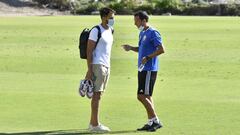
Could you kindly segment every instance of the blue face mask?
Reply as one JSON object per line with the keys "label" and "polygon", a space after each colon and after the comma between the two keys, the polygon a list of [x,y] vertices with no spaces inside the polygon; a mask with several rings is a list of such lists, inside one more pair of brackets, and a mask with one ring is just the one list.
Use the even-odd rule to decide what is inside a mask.
{"label": "blue face mask", "polygon": [[109,18],[108,23],[107,25],[113,27],[114,23],[114,19],[110,19]]}

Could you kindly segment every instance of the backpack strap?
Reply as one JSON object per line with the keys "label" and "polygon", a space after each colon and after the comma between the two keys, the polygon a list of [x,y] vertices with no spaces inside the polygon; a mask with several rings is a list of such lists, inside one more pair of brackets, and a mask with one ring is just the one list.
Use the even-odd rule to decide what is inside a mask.
{"label": "backpack strap", "polygon": [[[96,46],[97,46],[98,43],[101,37],[101,30],[99,26],[100,25],[97,25],[95,26],[91,29],[96,28],[98,29],[98,38],[96,42]],[[113,27],[110,27],[112,32],[112,34],[114,34],[114,30]],[[96,47],[95,47],[95,48],[96,48]]]}
{"label": "backpack strap", "polygon": [[100,25],[97,25],[95,26],[91,29],[97,28],[98,30],[98,38],[97,39],[95,49],[101,37],[101,30],[99,26]]}
{"label": "backpack strap", "polygon": [[110,27],[112,32],[112,34],[114,34],[114,30],[113,27]]}

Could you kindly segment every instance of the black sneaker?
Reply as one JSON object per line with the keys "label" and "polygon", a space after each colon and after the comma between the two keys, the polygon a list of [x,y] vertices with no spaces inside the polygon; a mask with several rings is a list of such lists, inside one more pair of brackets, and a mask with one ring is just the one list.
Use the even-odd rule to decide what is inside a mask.
{"label": "black sneaker", "polygon": [[137,131],[147,131],[152,127],[150,125],[146,124],[141,128],[138,128]]}
{"label": "black sneaker", "polygon": [[153,123],[147,131],[152,132],[154,132],[158,129],[162,127],[163,126],[159,123],[157,123],[153,122]]}

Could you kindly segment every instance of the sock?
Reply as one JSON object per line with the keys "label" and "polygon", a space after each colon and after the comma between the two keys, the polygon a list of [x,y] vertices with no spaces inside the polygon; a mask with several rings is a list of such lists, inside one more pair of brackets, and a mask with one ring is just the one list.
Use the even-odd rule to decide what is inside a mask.
{"label": "sock", "polygon": [[156,115],[156,117],[154,117],[150,120],[155,123],[160,123],[159,119]]}
{"label": "sock", "polygon": [[149,119],[147,124],[150,126],[153,124],[153,120],[151,119]]}

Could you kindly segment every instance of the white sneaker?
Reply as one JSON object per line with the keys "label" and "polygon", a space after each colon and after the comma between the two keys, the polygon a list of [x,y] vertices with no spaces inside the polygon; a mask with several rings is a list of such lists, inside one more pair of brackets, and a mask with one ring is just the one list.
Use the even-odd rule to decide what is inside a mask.
{"label": "white sneaker", "polygon": [[89,99],[91,99],[93,95],[93,82],[90,80],[88,80],[88,88],[86,94]]}
{"label": "white sneaker", "polygon": [[88,129],[90,132],[97,133],[105,133],[110,131],[111,130],[107,127],[101,124],[100,124],[97,126],[93,126],[90,124]]}
{"label": "white sneaker", "polygon": [[87,80],[81,80],[80,83],[79,89],[79,93],[83,98],[85,95],[87,90],[87,86],[85,85],[85,81]]}

